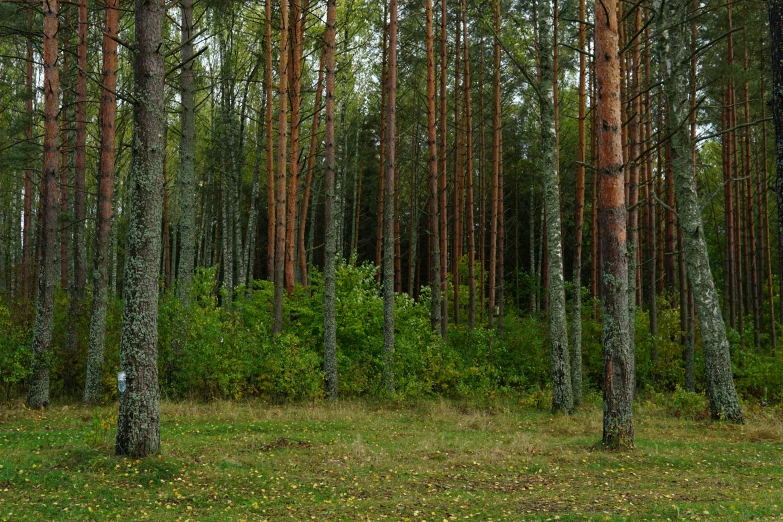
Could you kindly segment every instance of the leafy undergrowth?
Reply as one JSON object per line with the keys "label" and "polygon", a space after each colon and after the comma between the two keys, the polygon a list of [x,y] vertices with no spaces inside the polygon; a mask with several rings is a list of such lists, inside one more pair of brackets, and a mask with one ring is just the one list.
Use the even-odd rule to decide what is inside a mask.
{"label": "leafy undergrowth", "polygon": [[639,401],[635,418],[636,449],[627,453],[600,450],[601,406],[594,400],[572,417],[554,416],[539,409],[506,402],[480,406],[440,401],[405,407],[369,402],[275,406],[258,403],[164,403],[162,407],[162,455],[140,460],[113,457],[114,417],[117,405],[93,410],[74,405],[57,405],[42,413],[18,408],[0,409],[0,520],[254,520],[512,520],[620,520],[669,519],[734,520],[783,519],[783,416],[780,409],[747,410],[748,423],[742,426],[676,417],[649,401]]}

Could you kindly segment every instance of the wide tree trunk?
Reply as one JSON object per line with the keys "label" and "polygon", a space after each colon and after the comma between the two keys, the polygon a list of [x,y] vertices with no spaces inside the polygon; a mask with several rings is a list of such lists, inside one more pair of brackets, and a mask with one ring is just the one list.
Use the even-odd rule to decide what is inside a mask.
{"label": "wide tree trunk", "polygon": [[120,346],[120,370],[127,372],[127,390],[121,398],[115,454],[139,458],[158,453],[160,449],[160,400],[157,363],[158,327],[158,290],[157,269],[161,248],[160,227],[162,208],[164,141],[164,50],[162,34],[164,10],[159,0],[136,0],[135,22],[137,51],[134,66],[134,121],[131,178],[131,203],[125,274],[124,308]]}
{"label": "wide tree trunk", "polygon": [[108,291],[108,286],[112,216],[112,201],[114,188],[115,126],[117,105],[115,93],[117,82],[117,37],[119,14],[119,0],[111,0],[106,3],[105,30],[103,41],[103,67],[102,82],[105,88],[102,93],[100,113],[101,133],[101,140],[98,181],[97,219],[93,268],[93,294],[88,353],[87,371],[83,399],[85,403],[95,403],[101,400]]}
{"label": "wide tree trunk", "polygon": [[603,290],[604,409],[603,422],[603,444],[612,448],[629,448],[634,446],[634,433],[632,415],[632,370],[629,350],[628,277],[628,261],[626,247],[626,213],[624,191],[624,170],[621,132],[622,124],[620,92],[621,76],[619,58],[619,42],[616,0],[605,0],[604,9],[595,9],[595,46],[598,107],[598,161]]}
{"label": "wide tree trunk", "polygon": [[178,178],[180,205],[180,213],[179,228],[181,245],[179,259],[177,288],[180,299],[187,301],[192,283],[194,269],[196,240],[195,233],[195,134],[196,130],[195,117],[194,58],[193,33],[193,0],[182,0],[181,39],[182,43],[181,60],[183,64],[180,73],[180,94],[182,107],[181,118],[181,134],[179,151],[180,157],[180,170]]}
{"label": "wide tree trunk", "polygon": [[390,14],[386,105],[384,109],[386,114],[386,130],[384,192],[384,218],[383,281],[384,323],[384,348],[383,381],[387,391],[394,392],[394,376],[393,369],[395,336],[394,331],[394,295],[395,273],[394,265],[395,257],[395,241],[394,232],[395,210],[395,187],[396,105],[397,53],[397,0],[390,0],[389,10]]}
{"label": "wide tree trunk", "polygon": [[42,222],[40,230],[40,256],[38,290],[38,299],[32,349],[33,360],[27,406],[36,409],[48,406],[49,398],[51,345],[53,328],[54,292],[58,277],[57,256],[57,207],[59,72],[57,63],[58,49],[58,16],[59,4],[58,0],[50,0],[44,4],[43,31],[44,97],[44,151],[43,174],[41,182],[41,210]]}
{"label": "wide tree trunk", "polygon": [[709,259],[700,212],[701,208],[696,189],[691,162],[690,138],[686,124],[689,108],[687,83],[690,54],[687,46],[682,45],[688,38],[689,0],[656,0],[659,36],[662,44],[660,61],[664,66],[664,92],[668,101],[670,114],[668,130],[671,137],[672,159],[676,194],[683,235],[683,244],[688,278],[692,284],[695,303],[701,328],[708,393],[712,418],[743,422],[743,416],[733,381],[728,339],[709,263]]}
{"label": "wide tree trunk", "polygon": [[333,212],[335,200],[335,147],[334,124],[335,102],[334,98],[335,88],[335,58],[336,0],[328,0],[326,27],[324,35],[326,70],[325,133],[325,187],[326,193],[324,215],[326,227],[326,238],[324,268],[324,369],[326,376],[326,391],[330,399],[335,400],[338,396],[338,377],[336,349],[336,274],[335,263],[337,255],[336,232],[336,224],[333,218]]}
{"label": "wide tree trunk", "polygon": [[[775,132],[775,161],[776,165],[775,192],[778,209],[783,208],[783,0],[768,0],[768,5],[770,37],[772,84],[770,104],[772,109],[772,115]],[[783,237],[783,213],[778,212],[778,229],[779,237]],[[783,242],[780,241],[778,255],[780,260],[783,260]],[[780,278],[780,291],[783,296],[783,278]],[[781,317],[783,317],[783,302],[781,308]]]}
{"label": "wide tree trunk", "polygon": [[567,320],[563,271],[559,182],[559,175],[557,162],[554,97],[553,88],[554,81],[553,60],[552,6],[550,0],[539,0],[538,5],[538,42],[540,54],[541,74],[539,90],[541,113],[541,130],[542,170],[545,190],[546,226],[548,257],[549,287],[550,338],[552,375],[552,408],[554,412],[572,413],[573,409],[573,394],[571,384],[570,356],[568,344]]}

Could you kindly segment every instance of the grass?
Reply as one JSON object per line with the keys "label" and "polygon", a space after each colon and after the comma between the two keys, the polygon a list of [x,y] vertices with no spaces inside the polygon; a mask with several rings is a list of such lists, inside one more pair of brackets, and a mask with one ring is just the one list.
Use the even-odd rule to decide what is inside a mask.
{"label": "grass", "polygon": [[94,409],[62,404],[41,412],[15,407],[0,410],[0,520],[153,520],[157,521],[366,520],[612,520],[677,519],[716,520],[783,519],[783,410],[746,408],[746,426],[672,417],[665,407],[640,399],[635,416],[636,449],[627,453],[600,450],[601,406],[595,399],[572,417],[554,416],[533,406],[502,402],[480,407],[454,402],[436,401],[405,407],[366,402],[272,406],[260,402],[162,403],[162,455],[140,460],[113,457],[116,405]]}

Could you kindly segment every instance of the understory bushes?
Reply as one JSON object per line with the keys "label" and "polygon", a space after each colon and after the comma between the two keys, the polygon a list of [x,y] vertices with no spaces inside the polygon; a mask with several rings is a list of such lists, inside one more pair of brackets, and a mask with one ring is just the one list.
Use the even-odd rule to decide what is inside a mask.
{"label": "understory bushes", "polygon": [[[285,299],[283,335],[271,336],[273,286],[268,281],[256,281],[253,289],[236,288],[229,307],[225,290],[219,290],[216,268],[200,270],[194,279],[188,303],[183,305],[174,291],[162,291],[159,306],[159,373],[162,392],[167,397],[199,399],[258,397],[275,402],[313,400],[323,398],[323,278],[317,271],[311,274],[309,288],[298,287]],[[448,338],[443,340],[430,329],[430,295],[426,287],[417,301],[402,293],[395,297],[394,399],[404,401],[435,396],[479,399],[499,394],[535,398],[536,403],[546,404],[551,380],[548,313],[523,314],[507,300],[502,337],[477,317],[478,326],[471,331],[466,324],[450,324]],[[389,397],[382,382],[383,348],[383,303],[375,266],[342,261],[337,266],[337,302],[336,306],[339,388],[342,397]],[[700,408],[704,389],[704,365],[697,326],[696,335],[696,396],[684,391],[685,369],[678,308],[664,297],[658,299],[658,336],[651,337],[647,312],[637,312],[635,345],[637,396],[644,401],[664,393],[673,398],[669,409],[673,415],[691,415]],[[89,322],[89,297],[85,302],[81,318],[69,320],[67,294],[57,291],[52,369],[52,395],[80,398],[84,380]],[[0,390],[5,398],[24,393],[30,366],[30,343],[33,319],[32,306],[0,301]],[[737,390],[745,397],[760,402],[783,401],[783,369],[777,357],[741,341],[737,333],[729,330]],[[603,358],[601,348],[600,303],[586,298],[582,320],[582,351],[585,394],[599,392],[603,385]],[[116,398],[116,376],[121,329],[122,301],[111,298],[107,312],[106,362],[104,370],[104,388],[108,399]],[[79,341],[72,352],[65,349],[69,325]],[[468,288],[462,286],[461,295],[468,296]]]}

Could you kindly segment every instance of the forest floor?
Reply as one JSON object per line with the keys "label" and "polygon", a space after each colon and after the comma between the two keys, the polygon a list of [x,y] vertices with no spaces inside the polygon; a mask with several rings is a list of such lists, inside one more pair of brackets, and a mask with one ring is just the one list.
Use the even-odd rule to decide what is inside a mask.
{"label": "forest floor", "polygon": [[136,461],[112,456],[117,404],[94,409],[61,403],[42,413],[18,407],[0,408],[0,520],[152,520],[159,521],[390,520],[431,521],[458,520],[717,520],[783,520],[783,409],[745,408],[748,421],[744,426],[672,417],[671,412],[648,401],[638,400],[635,417],[636,450],[611,453],[600,448],[601,406],[595,397],[572,417],[554,416],[534,406],[505,400],[481,407],[458,402],[436,401],[401,407],[372,402],[276,406],[258,402],[162,403],[162,455]]}

